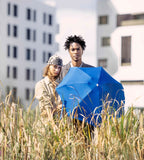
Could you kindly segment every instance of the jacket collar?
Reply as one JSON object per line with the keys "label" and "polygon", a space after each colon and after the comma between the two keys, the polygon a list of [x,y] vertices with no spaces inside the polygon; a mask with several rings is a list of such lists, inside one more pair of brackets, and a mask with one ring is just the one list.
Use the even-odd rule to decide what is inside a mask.
{"label": "jacket collar", "polygon": [[45,83],[48,84],[52,82],[50,80],[47,75],[44,79]]}

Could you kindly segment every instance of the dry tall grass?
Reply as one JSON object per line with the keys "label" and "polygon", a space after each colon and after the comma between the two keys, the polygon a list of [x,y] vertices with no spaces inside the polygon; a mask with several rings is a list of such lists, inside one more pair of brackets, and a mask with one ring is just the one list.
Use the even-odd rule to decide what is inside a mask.
{"label": "dry tall grass", "polygon": [[99,127],[95,127],[93,135],[90,131],[89,127],[82,122],[77,128],[71,121],[71,119],[66,116],[62,120],[57,119],[49,118],[46,125],[42,123],[39,113],[38,108],[35,110],[30,110],[30,108],[27,110],[23,109],[19,104],[10,104],[7,96],[5,102],[0,102],[0,155],[2,160],[65,160],[140,160],[144,159],[144,133],[143,122],[144,116],[138,117],[134,114],[133,109],[129,110],[127,114],[118,119],[111,115],[103,114],[101,126]]}

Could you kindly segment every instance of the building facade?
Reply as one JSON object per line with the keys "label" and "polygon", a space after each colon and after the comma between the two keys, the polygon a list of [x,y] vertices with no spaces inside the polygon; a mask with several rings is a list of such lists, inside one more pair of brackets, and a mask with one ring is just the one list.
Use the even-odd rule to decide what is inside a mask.
{"label": "building facade", "polygon": [[142,13],[128,14],[118,15],[118,26],[114,31],[111,36],[111,45],[114,51],[118,58],[118,70],[115,74],[114,76],[119,80],[120,80],[123,85],[125,89],[126,99],[126,106],[143,107],[144,107],[144,72],[143,68],[144,64],[143,60],[144,54],[143,56],[144,48],[143,42],[144,38],[144,12]]}
{"label": "building facade", "polygon": [[56,22],[56,10],[54,5],[47,2],[43,2],[39,0],[0,0],[0,93],[2,99],[12,90],[13,100],[19,99],[21,104],[25,105],[29,105],[34,95],[34,91],[35,83],[42,78],[42,72],[50,56],[54,54],[58,49],[58,45],[55,40],[55,37],[58,32],[58,25]]}
{"label": "building facade", "polygon": [[98,58],[98,62],[99,66],[105,67],[109,73],[122,83],[124,88],[125,94],[125,107],[144,107],[144,74],[143,67],[144,65],[143,60],[144,44],[143,46],[144,34],[144,12],[138,11],[134,13],[133,12],[129,13],[124,13],[122,14],[117,12],[113,5],[112,0],[98,0],[97,8],[98,7],[97,17],[99,21],[97,33],[98,35],[98,41],[102,44],[102,38],[105,36],[109,37],[107,44],[107,47],[101,46],[103,45],[98,44],[97,50]]}
{"label": "building facade", "polygon": [[114,74],[117,70],[118,68],[117,61],[117,57],[113,51],[112,47],[111,46],[111,35],[114,30],[115,30],[116,26],[116,11],[113,6],[110,0],[97,0],[96,6],[97,24],[97,30],[96,34],[97,38],[97,50],[96,48],[97,56],[97,65],[99,66],[103,66],[110,74]]}

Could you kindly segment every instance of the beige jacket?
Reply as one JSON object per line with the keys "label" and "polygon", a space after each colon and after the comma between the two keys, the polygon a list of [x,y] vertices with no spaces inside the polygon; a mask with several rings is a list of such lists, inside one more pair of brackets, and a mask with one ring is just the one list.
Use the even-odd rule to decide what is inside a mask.
{"label": "beige jacket", "polygon": [[54,96],[54,94],[55,88],[54,88],[52,83],[51,82],[48,77],[45,77],[45,78],[36,83],[35,90],[35,97],[39,100],[39,104],[41,115],[43,118],[48,116],[49,114],[50,113],[54,111],[55,108],[56,110],[57,105],[60,104],[61,101],[60,98],[56,92]]}

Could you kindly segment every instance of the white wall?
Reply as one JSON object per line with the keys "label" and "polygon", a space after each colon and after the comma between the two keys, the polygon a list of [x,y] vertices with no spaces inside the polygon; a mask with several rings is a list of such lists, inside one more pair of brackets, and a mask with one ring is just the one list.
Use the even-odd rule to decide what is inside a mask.
{"label": "white wall", "polygon": [[107,15],[108,17],[108,24],[101,25],[97,24],[97,55],[98,59],[104,59],[106,58],[108,63],[107,64],[107,70],[112,76],[117,70],[117,58],[111,47],[112,46],[103,46],[101,45],[102,39],[102,37],[110,37],[112,32],[113,32],[116,27],[116,15],[117,15],[116,11],[111,2],[112,1],[106,0],[97,0],[97,5],[96,3],[97,9],[96,8],[97,19],[99,16],[103,16]]}
{"label": "white wall", "polygon": [[[132,80],[133,81],[142,80],[143,82],[144,78],[144,60],[143,62],[144,56],[144,44],[143,46],[144,38],[144,25],[139,25],[135,26],[130,26],[120,27],[115,30],[112,35],[112,47],[119,60],[118,63],[119,68],[117,72],[114,76],[117,80],[122,81],[128,81]],[[134,107],[144,107],[143,99],[144,95],[144,84],[136,84],[134,85],[124,85],[125,94],[126,100],[126,106],[130,107],[130,106],[134,105]],[[131,65],[129,66],[121,66],[121,37],[124,36],[131,36],[131,47],[132,45],[131,52]]]}
{"label": "white wall", "polygon": [[[118,62],[119,69],[116,75],[122,80],[135,80],[144,79],[144,72],[143,68],[144,64],[143,60],[144,56],[143,52],[144,50],[144,44],[143,46],[144,38],[144,25],[138,25],[136,26],[130,26],[120,27],[116,29],[113,33],[111,37],[112,41],[111,40],[112,47],[115,53],[118,57],[119,61]],[[131,47],[132,45],[131,52],[131,65],[129,66],[121,66],[120,61],[121,63],[121,37],[124,36],[131,36]]]}

